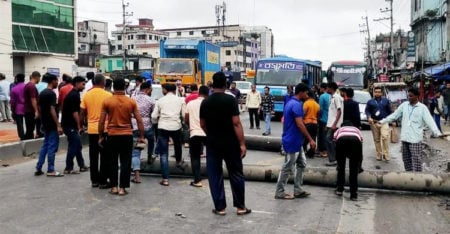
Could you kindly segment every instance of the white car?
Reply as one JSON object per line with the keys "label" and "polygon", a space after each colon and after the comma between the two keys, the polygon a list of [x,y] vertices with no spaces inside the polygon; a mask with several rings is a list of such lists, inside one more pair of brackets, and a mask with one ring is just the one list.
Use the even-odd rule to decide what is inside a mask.
{"label": "white car", "polygon": [[242,102],[245,103],[247,94],[251,91],[251,87],[252,83],[247,81],[235,81],[236,85],[236,88],[240,91],[242,99]]}
{"label": "white car", "polygon": [[366,127],[369,126],[368,119],[365,113],[365,109],[368,102],[372,98],[369,92],[364,91],[354,90],[354,95],[353,100],[359,103],[360,115],[361,121],[361,125]]}

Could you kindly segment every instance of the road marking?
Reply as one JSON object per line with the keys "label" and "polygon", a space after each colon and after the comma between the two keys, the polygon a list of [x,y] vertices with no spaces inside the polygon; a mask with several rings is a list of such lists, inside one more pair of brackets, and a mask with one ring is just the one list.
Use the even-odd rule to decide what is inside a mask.
{"label": "road marking", "polygon": [[338,226],[336,233],[375,233],[375,214],[376,210],[375,205],[375,193],[372,194],[366,193],[364,194],[359,194],[359,200],[355,202],[348,199],[348,197],[343,196],[342,198],[343,200],[340,212],[340,218]]}
{"label": "road marking", "polygon": [[252,213],[256,213],[267,214],[273,215],[271,214],[279,214],[274,212],[260,211],[252,210]]}

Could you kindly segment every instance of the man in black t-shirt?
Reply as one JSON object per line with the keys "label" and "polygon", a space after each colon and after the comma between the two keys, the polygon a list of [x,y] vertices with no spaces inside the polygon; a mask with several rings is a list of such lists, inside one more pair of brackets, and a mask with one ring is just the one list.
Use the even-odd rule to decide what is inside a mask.
{"label": "man in black t-shirt", "polygon": [[57,107],[57,100],[56,95],[53,91],[58,85],[58,80],[56,76],[52,74],[46,73],[42,78],[48,81],[48,85],[46,89],[42,91],[39,95],[39,108],[42,125],[42,130],[44,133],[44,141],[39,154],[39,158],[36,166],[36,170],[35,175],[38,176],[43,174],[42,167],[45,161],[45,156],[48,155],[48,165],[47,176],[60,177],[64,175],[54,170],[55,155],[58,149],[59,145],[59,137],[62,133],[62,129],[58,121],[58,117],[56,109]]}
{"label": "man in black t-shirt", "polygon": [[88,167],[86,167],[82,154],[82,147],[80,135],[83,130],[81,123],[80,112],[80,105],[81,101],[80,97],[80,93],[84,90],[86,82],[85,78],[80,76],[76,76],[72,81],[74,88],[68,93],[63,102],[62,119],[61,123],[64,133],[67,137],[68,142],[68,146],[66,158],[66,166],[63,174],[78,174],[78,171],[73,170],[74,165],[73,158],[76,157],[77,162],[81,172],[84,172],[88,170]]}
{"label": "man in black t-shirt", "polygon": [[226,79],[223,72],[218,72],[213,75],[213,94],[203,101],[200,108],[200,124],[207,136],[206,140],[207,154],[207,171],[209,179],[210,189],[215,208],[212,213],[219,215],[225,215],[226,201],[225,196],[222,165],[223,159],[227,166],[234,201],[232,202],[237,209],[237,215],[245,215],[252,211],[245,206],[245,184],[242,160],[246,154],[246,149],[242,126],[240,121],[238,105],[233,96],[225,94],[226,84]]}

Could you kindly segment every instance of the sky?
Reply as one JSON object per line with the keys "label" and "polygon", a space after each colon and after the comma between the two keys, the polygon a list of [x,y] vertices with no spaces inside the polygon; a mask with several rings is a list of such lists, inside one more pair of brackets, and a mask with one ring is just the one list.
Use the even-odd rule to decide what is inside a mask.
{"label": "sky", "polygon": [[[137,24],[139,18],[152,18],[155,29],[187,27],[211,26],[216,24],[215,5],[225,2],[227,6],[226,19],[226,24],[240,24],[248,26],[266,26],[273,30],[274,38],[274,52],[296,58],[322,61],[323,68],[328,67],[334,60],[363,60],[366,34],[360,32],[360,25],[365,23],[362,17],[368,17],[371,38],[378,34],[390,32],[390,20],[374,22],[374,19],[388,17],[390,13],[383,13],[379,10],[389,8],[390,2],[382,0],[227,0],[128,0],[129,6],[125,9],[129,13],[133,12],[133,16],[126,17],[128,23]],[[77,21],[96,20],[108,22],[109,31],[122,22],[122,0],[77,0]],[[394,24],[394,32],[400,28],[409,31],[411,0],[393,0]]]}

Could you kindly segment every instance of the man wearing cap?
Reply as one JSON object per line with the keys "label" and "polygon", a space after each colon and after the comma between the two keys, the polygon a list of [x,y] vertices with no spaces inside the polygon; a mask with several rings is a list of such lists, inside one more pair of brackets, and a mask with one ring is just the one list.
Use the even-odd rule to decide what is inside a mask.
{"label": "man wearing cap", "polygon": [[[62,110],[62,116],[61,123],[64,133],[67,137],[68,143],[68,147],[66,157],[66,166],[63,174],[77,174],[78,172],[72,169],[74,165],[73,160],[74,156],[75,157],[81,172],[87,171],[88,169],[85,164],[82,154],[82,147],[80,135],[83,130],[82,122],[80,116],[80,105],[81,101],[80,97],[80,93],[84,90],[86,81],[84,77],[76,76],[72,81],[72,89],[67,95],[64,99],[64,102]],[[70,86],[68,84],[62,88]]]}

